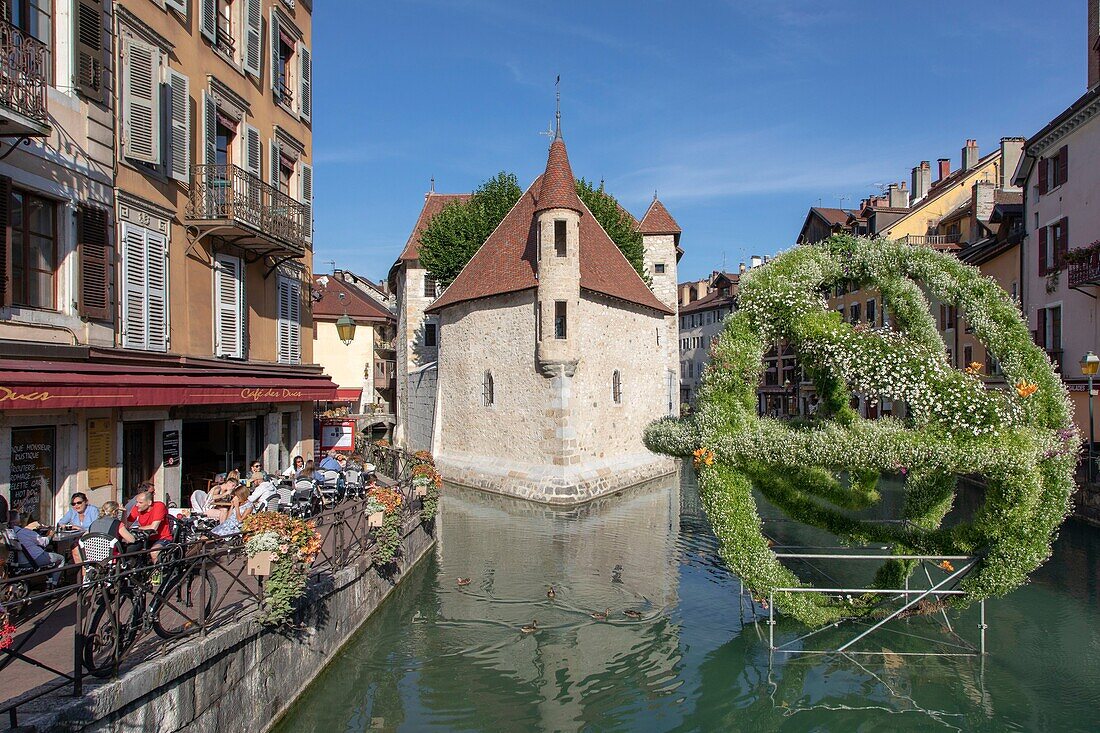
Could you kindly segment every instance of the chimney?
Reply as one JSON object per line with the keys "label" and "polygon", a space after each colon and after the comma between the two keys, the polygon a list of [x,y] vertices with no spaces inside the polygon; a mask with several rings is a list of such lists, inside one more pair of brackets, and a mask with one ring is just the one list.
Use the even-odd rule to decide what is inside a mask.
{"label": "chimney", "polygon": [[920,166],[912,168],[912,189],[911,194],[914,201],[919,201],[927,196],[931,184],[930,161],[921,161]]}
{"label": "chimney", "polygon": [[739,265],[739,274],[744,274],[746,271],[746,266],[744,262],[740,262]]}
{"label": "chimney", "polygon": [[750,269],[758,267],[762,265],[762,260],[760,256],[756,255],[752,255],[750,258],[750,266],[749,264]]}
{"label": "chimney", "polygon": [[994,193],[998,184],[990,181],[976,181],[972,189],[972,214],[978,221],[987,222],[991,217],[994,205]]}
{"label": "chimney", "polygon": [[1088,5],[1088,45],[1086,50],[1087,56],[1087,82],[1089,90],[1095,87],[1100,80],[1100,55],[1097,51],[1098,34],[1100,36],[1100,5],[1094,0],[1089,0]]}
{"label": "chimney", "polygon": [[900,185],[894,183],[888,184],[887,205],[891,208],[908,208],[909,202],[909,192],[907,191],[904,182]]}
{"label": "chimney", "polygon": [[[1013,179],[1021,158],[1026,140],[1021,137],[1003,137],[1000,141],[1002,159],[999,186],[1002,190],[1013,191],[1020,191],[1021,189],[1013,185]],[[1096,4],[1092,3],[1090,8]]]}
{"label": "chimney", "polygon": [[968,171],[976,166],[979,158],[979,152],[976,140],[971,139],[967,139],[966,143],[961,152],[961,166],[963,171]]}
{"label": "chimney", "polygon": [[937,183],[942,181],[950,175],[950,160],[947,158],[940,158],[938,161],[938,176]]}

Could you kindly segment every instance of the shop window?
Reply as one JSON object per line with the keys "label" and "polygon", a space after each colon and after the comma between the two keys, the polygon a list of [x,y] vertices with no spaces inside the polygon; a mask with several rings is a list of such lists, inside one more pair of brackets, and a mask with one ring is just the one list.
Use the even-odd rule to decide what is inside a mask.
{"label": "shop window", "polygon": [[9,510],[19,515],[19,521],[24,524],[34,519],[45,525],[53,524],[53,498],[57,488],[55,480],[56,428],[52,425],[38,427],[12,428],[11,435],[10,477],[9,490]]}

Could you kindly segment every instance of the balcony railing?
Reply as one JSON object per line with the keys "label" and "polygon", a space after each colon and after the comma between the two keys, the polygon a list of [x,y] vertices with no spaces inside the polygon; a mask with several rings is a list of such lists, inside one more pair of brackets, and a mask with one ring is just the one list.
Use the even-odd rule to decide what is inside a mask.
{"label": "balcony railing", "polygon": [[190,203],[187,211],[189,222],[228,223],[250,231],[256,238],[268,242],[277,242],[287,246],[293,253],[302,254],[308,246],[311,223],[311,214],[308,205],[297,201],[248,172],[234,165],[204,165],[193,166]]}
{"label": "balcony railing", "polygon": [[0,20],[0,104],[44,127],[38,134],[48,134],[47,94],[50,51],[46,45],[26,32],[7,22]]}
{"label": "balcony railing", "polygon": [[955,233],[956,234],[934,235],[907,235],[905,238],[906,243],[912,245],[935,246],[953,244],[957,244],[961,238],[961,234]]}
{"label": "balcony railing", "polygon": [[1094,250],[1082,259],[1070,258],[1076,260],[1069,263],[1068,274],[1069,287],[1074,288],[1085,285],[1095,285],[1100,284],[1100,250]]}
{"label": "balcony railing", "polygon": [[376,388],[385,389],[393,385],[395,380],[396,368],[396,362],[387,360],[385,361],[376,361],[373,380],[373,386]]}

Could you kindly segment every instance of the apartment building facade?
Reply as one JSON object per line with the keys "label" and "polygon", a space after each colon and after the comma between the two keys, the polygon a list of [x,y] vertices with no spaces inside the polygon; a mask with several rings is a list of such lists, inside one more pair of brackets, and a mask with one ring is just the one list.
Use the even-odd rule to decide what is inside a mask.
{"label": "apartment building facade", "polygon": [[[140,481],[153,481],[159,495],[182,502],[200,477],[259,458],[272,470],[312,446],[312,401],[333,396],[335,387],[312,362],[310,291],[312,222],[310,2],[277,0],[74,1],[71,5],[29,2],[18,6],[29,31],[52,42],[43,84],[51,130],[0,163],[0,213],[19,225],[6,238],[4,309],[0,314],[0,355],[5,399],[0,402],[0,453],[11,452],[10,466],[0,462],[0,489],[27,515],[51,522],[74,490],[88,491],[94,503],[128,496]],[[0,65],[28,64],[8,54]],[[19,69],[3,68],[3,75],[26,77]]]}
{"label": "apartment building facade", "polygon": [[721,330],[724,319],[737,309],[737,294],[740,275],[716,271],[706,281],[681,284],[681,292],[685,286],[705,287],[707,293],[679,307],[680,397],[681,408],[693,405],[702,381],[703,372],[710,361],[710,345]]}

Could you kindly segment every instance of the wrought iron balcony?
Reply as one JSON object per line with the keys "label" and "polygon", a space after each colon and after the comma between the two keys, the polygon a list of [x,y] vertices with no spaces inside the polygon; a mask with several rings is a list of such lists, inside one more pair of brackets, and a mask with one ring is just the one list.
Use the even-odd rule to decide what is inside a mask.
{"label": "wrought iron balcony", "polygon": [[0,135],[37,137],[48,136],[51,131],[47,109],[47,95],[50,53],[46,45],[26,32],[5,21],[0,20]]}
{"label": "wrought iron balcony", "polygon": [[908,235],[904,238],[907,244],[928,246],[938,246],[956,244],[960,242],[962,234],[956,233],[955,234],[935,235]]}
{"label": "wrought iron balcony", "polygon": [[217,228],[218,235],[228,239],[238,246],[252,249],[265,256],[303,256],[309,246],[312,222],[310,206],[297,201],[243,169],[233,165],[203,165],[193,166],[190,197],[185,223],[200,230]]}
{"label": "wrought iron balcony", "polygon": [[1094,249],[1086,255],[1074,257],[1080,250],[1071,250],[1068,276],[1069,288],[1076,288],[1087,285],[1100,285],[1100,250]]}

